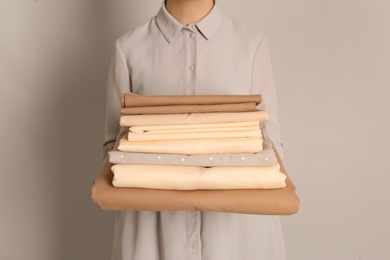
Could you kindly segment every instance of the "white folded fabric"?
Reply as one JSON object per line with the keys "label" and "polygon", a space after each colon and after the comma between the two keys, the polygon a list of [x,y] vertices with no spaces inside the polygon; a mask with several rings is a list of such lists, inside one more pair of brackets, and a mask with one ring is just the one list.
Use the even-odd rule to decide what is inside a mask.
{"label": "white folded fabric", "polygon": [[136,142],[128,141],[128,137],[126,133],[120,140],[119,143],[118,150],[128,152],[151,153],[185,154],[187,155],[200,154],[229,153],[255,153],[262,150],[262,137],[240,138],[232,138],[210,139],[180,140],[154,141]]}
{"label": "white folded fabric", "polygon": [[138,126],[157,125],[172,125],[195,124],[220,123],[238,122],[251,121],[258,121],[262,123],[268,120],[269,116],[266,111],[256,111],[252,112],[247,112],[225,113],[199,113],[177,114],[144,115],[122,115],[120,118],[120,125],[126,127]]}
{"label": "white folded fabric", "polygon": [[188,166],[156,165],[142,165],[138,164],[122,165],[115,165],[111,168],[114,175],[112,184],[116,187],[132,187],[154,189],[181,190],[210,190],[233,189],[273,189],[285,187],[286,175],[280,172],[280,167],[277,162],[274,166],[268,167],[214,167],[208,168],[204,167]]}

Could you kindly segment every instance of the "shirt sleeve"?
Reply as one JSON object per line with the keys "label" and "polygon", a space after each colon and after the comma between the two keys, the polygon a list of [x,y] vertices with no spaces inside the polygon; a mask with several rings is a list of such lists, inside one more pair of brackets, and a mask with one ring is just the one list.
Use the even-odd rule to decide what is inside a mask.
{"label": "shirt sleeve", "polygon": [[280,129],[277,112],[277,102],[275,85],[269,53],[267,41],[267,37],[263,37],[257,48],[256,53],[254,59],[252,75],[252,93],[258,93],[262,95],[262,102],[258,105],[257,109],[266,110],[269,114],[269,119],[266,123],[266,127],[267,131],[279,154],[282,159],[283,157],[283,148],[280,137]]}
{"label": "shirt sleeve", "polygon": [[120,117],[121,103],[121,97],[123,93],[130,91],[130,76],[128,67],[124,56],[120,48],[118,40],[117,39],[112,55],[108,75],[106,89],[106,108],[105,131],[105,138],[103,144],[103,159],[104,159],[108,151],[112,149],[115,143],[118,134],[120,129],[119,121]]}

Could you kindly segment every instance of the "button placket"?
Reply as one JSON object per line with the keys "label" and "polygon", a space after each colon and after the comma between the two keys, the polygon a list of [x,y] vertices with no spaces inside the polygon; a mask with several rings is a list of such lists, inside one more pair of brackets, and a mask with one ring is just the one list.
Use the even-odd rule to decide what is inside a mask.
{"label": "button placket", "polygon": [[[184,37],[185,41],[185,64],[186,68],[184,86],[184,91],[182,91],[186,94],[192,95],[196,94],[196,71],[197,49],[197,41],[196,32],[192,31],[193,26],[189,26],[189,27],[183,29]],[[196,30],[196,25],[195,28]]]}
{"label": "button placket", "polygon": [[[196,94],[196,76],[197,46],[197,42],[196,25],[191,25],[183,29],[184,36],[185,52],[185,68],[184,93],[187,94],[192,95]],[[198,211],[192,210],[187,212],[186,223],[186,233],[187,255],[187,260],[201,260],[201,242],[200,238],[201,222],[201,217]],[[186,160],[182,156],[181,161]]]}
{"label": "button placket", "polygon": [[201,244],[200,235],[201,221],[200,214],[198,214],[198,211],[192,210],[188,211],[187,218],[187,237],[186,235],[187,241],[187,258],[185,259],[192,260],[201,260]]}

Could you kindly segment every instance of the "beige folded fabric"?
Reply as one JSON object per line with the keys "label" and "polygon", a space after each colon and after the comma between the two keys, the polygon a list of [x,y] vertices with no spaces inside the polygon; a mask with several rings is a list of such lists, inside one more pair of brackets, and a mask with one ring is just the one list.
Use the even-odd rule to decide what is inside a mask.
{"label": "beige folded fabric", "polygon": [[[167,190],[132,188],[117,188],[112,185],[113,174],[110,168],[113,165],[106,160],[103,165],[101,172],[95,180],[92,189],[92,200],[105,210],[135,210],[139,211],[188,210],[192,210],[224,212],[270,215],[288,215],[297,213],[299,209],[299,205],[300,201],[295,191],[295,187],[288,175],[286,181],[286,187],[281,189],[265,189],[243,190],[201,190],[189,191]],[[281,172],[286,173],[279,156],[276,154],[281,168]]]}
{"label": "beige folded fabric", "polygon": [[130,133],[144,134],[169,133],[181,133],[185,132],[206,131],[208,132],[213,131],[237,131],[256,130],[260,128],[260,121],[249,121],[247,122],[241,122],[221,123],[199,124],[175,125],[161,125],[139,126],[134,126],[129,128]]}
{"label": "beige folded fabric", "polygon": [[262,123],[268,120],[269,116],[266,111],[256,111],[252,112],[223,113],[201,113],[179,114],[172,114],[150,115],[122,115],[120,118],[120,125],[124,127],[140,126],[155,125],[171,125],[194,124],[221,123],[237,122],[254,121],[258,121]]}
{"label": "beige folded fabric", "polygon": [[272,189],[285,187],[285,181],[286,177],[283,173],[279,172],[280,167],[277,162],[274,166],[264,167],[209,167],[189,166],[167,165],[128,164],[124,165],[114,165],[111,169],[114,174],[113,183],[114,187],[131,187],[157,189],[172,190],[209,190],[232,189]]}
{"label": "beige folded fabric", "polygon": [[253,102],[259,105],[262,100],[260,95],[176,95],[154,96],[142,96],[132,93],[123,93],[121,102],[123,107],[134,107],[157,106],[180,105],[198,105],[221,104],[242,103],[246,103]]}
{"label": "beige folded fabric", "polygon": [[204,105],[182,105],[160,106],[156,106],[134,107],[126,107],[121,109],[121,114],[125,115],[142,114],[167,114],[190,113],[197,113],[220,112],[247,112],[256,110],[256,103],[239,103],[237,104],[226,104]]}
{"label": "beige folded fabric", "polygon": [[233,138],[251,138],[249,137],[257,138],[261,138],[261,133],[260,129],[254,130],[244,131],[246,130],[238,131],[225,131],[217,132],[210,129],[212,131],[200,131],[196,132],[174,133],[139,134],[128,132],[128,140],[135,142],[149,141],[170,140],[185,140],[208,139],[212,139]]}
{"label": "beige folded fabric", "polygon": [[156,141],[134,142],[128,141],[128,137],[126,133],[120,140],[119,143],[118,150],[126,152],[153,153],[183,154],[189,155],[200,154],[227,153],[255,153],[262,150],[262,137],[240,138],[232,138],[210,139],[179,140]]}

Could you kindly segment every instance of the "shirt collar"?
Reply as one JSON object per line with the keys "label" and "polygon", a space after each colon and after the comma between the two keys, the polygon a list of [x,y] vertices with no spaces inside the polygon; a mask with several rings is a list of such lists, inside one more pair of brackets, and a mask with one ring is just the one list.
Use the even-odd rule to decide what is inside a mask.
{"label": "shirt collar", "polygon": [[[168,42],[171,43],[175,40],[180,32],[184,27],[184,26],[180,23],[166,10],[165,5],[165,0],[156,16],[156,21],[160,30]],[[205,17],[199,21],[189,26],[195,25],[204,37],[209,41],[215,33],[219,27],[222,21],[223,16],[222,13],[217,5],[217,1],[215,1],[214,6],[212,10]]]}

